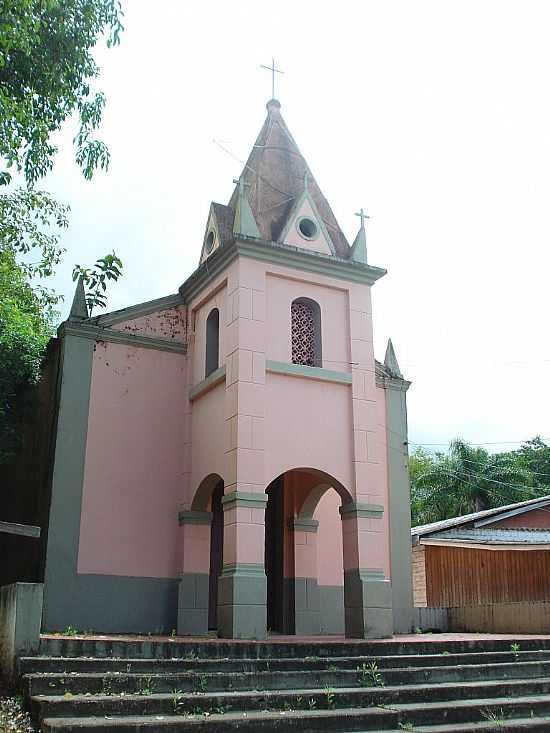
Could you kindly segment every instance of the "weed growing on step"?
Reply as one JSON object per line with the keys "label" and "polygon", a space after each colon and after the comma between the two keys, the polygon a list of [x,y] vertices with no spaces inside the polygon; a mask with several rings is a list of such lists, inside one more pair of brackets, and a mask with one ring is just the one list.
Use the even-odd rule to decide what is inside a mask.
{"label": "weed growing on step", "polygon": [[518,658],[521,647],[518,643],[513,643],[510,645],[510,649],[516,659]]}
{"label": "weed growing on step", "polygon": [[326,704],[327,709],[334,709],[335,705],[335,694],[331,687],[326,687],[324,691],[325,694]]}
{"label": "weed growing on step", "polygon": [[182,695],[182,691],[176,688],[172,690],[171,696],[172,706],[174,714],[177,714],[180,703],[180,699]]}
{"label": "weed growing on step", "polygon": [[333,673],[337,673],[338,671],[337,667],[334,665],[329,665],[327,669],[328,672]]}
{"label": "weed growing on step", "polygon": [[74,637],[79,635],[79,631],[74,627],[70,625],[68,625],[62,633],[63,635],[68,636]]}
{"label": "weed growing on step", "polygon": [[413,731],[414,727],[413,723],[409,721],[399,723],[399,726],[398,726],[400,730],[409,731]]}
{"label": "weed growing on step", "polygon": [[207,692],[208,688],[208,678],[206,674],[200,674],[197,679],[195,688],[195,692],[203,694]]}
{"label": "weed growing on step", "polygon": [[146,677],[139,677],[136,682],[136,694],[138,695],[145,696],[153,694],[155,690],[155,683],[151,675]]}
{"label": "weed growing on step", "polygon": [[380,673],[376,660],[368,663],[363,663],[361,667],[357,667],[356,671],[358,672],[358,681],[361,687],[382,687],[385,685],[382,674]]}
{"label": "weed growing on step", "polygon": [[450,652],[446,650],[445,650],[440,653],[444,656],[449,656],[450,654]]}
{"label": "weed growing on step", "polygon": [[314,698],[310,698],[308,701],[308,706],[309,710],[315,710],[317,705],[317,703],[315,699]]}
{"label": "weed growing on step", "polygon": [[504,728],[506,723],[505,720],[505,716],[504,712],[501,707],[498,711],[494,711],[489,709],[482,710],[481,714],[484,719],[489,722],[496,727],[500,727]]}
{"label": "weed growing on step", "polygon": [[112,695],[112,680],[109,675],[105,675],[102,679],[102,694],[108,696],[108,695]]}

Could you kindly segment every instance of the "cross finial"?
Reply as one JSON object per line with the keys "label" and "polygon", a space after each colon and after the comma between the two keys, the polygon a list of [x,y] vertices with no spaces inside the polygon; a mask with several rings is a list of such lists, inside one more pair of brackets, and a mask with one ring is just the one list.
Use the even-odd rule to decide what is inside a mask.
{"label": "cross finial", "polygon": [[272,77],[272,99],[275,99],[275,73],[283,74],[284,72],[280,70],[275,67],[275,61],[272,57],[272,66],[260,65],[260,69],[261,68],[271,71]]}
{"label": "cross finial", "polygon": [[354,214],[360,217],[361,221],[361,228],[365,228],[364,221],[366,219],[370,219],[371,217],[367,214],[364,211],[362,207],[359,212]]}

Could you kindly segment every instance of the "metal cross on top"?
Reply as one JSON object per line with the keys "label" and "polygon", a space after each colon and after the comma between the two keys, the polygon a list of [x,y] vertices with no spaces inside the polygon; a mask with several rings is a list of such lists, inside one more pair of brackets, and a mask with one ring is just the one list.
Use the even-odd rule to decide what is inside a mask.
{"label": "metal cross on top", "polygon": [[271,71],[272,75],[272,99],[275,99],[275,73],[284,74],[283,71],[276,68],[274,58],[272,58],[272,66],[260,65],[260,69],[261,68]]}
{"label": "metal cross on top", "polygon": [[364,212],[363,208],[361,208],[359,213],[355,213],[355,215],[360,217],[361,221],[361,228],[364,228],[364,220],[366,219],[370,219],[371,217],[367,214]]}

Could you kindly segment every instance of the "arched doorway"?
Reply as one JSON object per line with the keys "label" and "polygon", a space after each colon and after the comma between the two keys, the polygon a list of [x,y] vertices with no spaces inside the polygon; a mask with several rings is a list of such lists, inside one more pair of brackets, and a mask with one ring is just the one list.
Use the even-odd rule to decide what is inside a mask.
{"label": "arched doorway", "polygon": [[[316,469],[300,468],[287,471],[269,484],[266,490],[268,499],[265,514],[265,568],[267,580],[267,629],[272,633],[308,635],[344,633],[344,591],[342,527],[339,506],[352,502],[351,494],[333,477]],[[323,565],[319,567],[318,558],[323,558]],[[323,546],[318,546],[318,538],[323,542]]]}
{"label": "arched doorway", "polygon": [[211,525],[210,556],[209,599],[208,626],[209,630],[217,630],[217,614],[218,582],[223,566],[223,546],[224,524],[222,501],[224,490],[224,483],[221,479],[215,487],[211,497],[211,504],[210,508],[212,516]]}

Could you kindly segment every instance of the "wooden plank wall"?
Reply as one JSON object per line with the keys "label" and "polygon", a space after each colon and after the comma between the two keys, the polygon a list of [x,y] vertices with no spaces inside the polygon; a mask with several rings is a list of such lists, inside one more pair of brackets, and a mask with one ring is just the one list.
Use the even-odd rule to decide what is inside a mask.
{"label": "wooden plank wall", "polygon": [[451,607],[526,601],[541,601],[550,600],[550,551],[514,551],[502,550],[496,551],[451,547],[425,546],[426,587],[426,604],[417,604],[415,595],[415,605],[425,605],[437,607]]}

